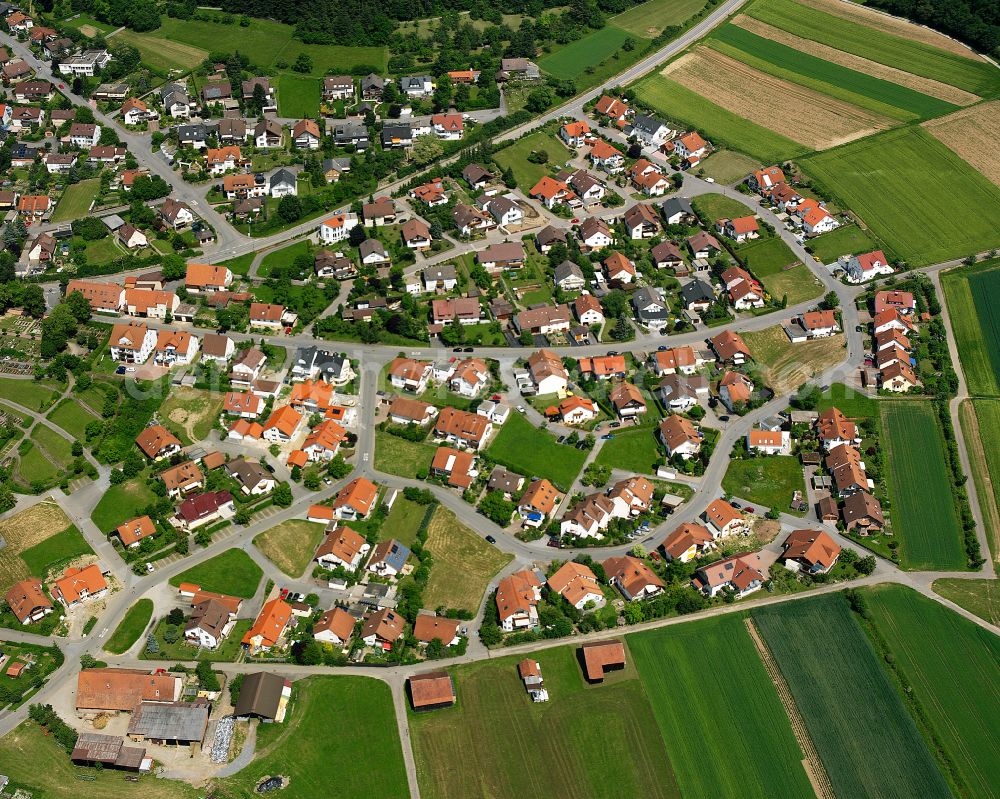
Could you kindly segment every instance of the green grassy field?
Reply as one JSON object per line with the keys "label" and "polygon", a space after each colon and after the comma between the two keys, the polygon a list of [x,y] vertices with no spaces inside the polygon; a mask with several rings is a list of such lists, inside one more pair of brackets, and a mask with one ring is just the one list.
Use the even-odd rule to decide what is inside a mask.
{"label": "green grassy field", "polygon": [[656,428],[643,427],[634,429],[615,432],[612,440],[604,441],[595,459],[595,463],[640,474],[654,474],[657,462],[664,458],[658,446]]}
{"label": "green grassy field", "polygon": [[[291,704],[282,724],[262,725],[258,733],[257,750],[253,761],[234,776],[213,782],[210,792],[220,799],[255,796],[254,787],[263,777],[279,774],[289,777],[289,785],[280,792],[284,799],[310,799],[331,794],[331,776],[336,775],[337,795],[392,799],[408,795],[408,786],[390,689],[385,683],[371,678],[351,676],[322,676],[298,680],[293,684]],[[340,730],[351,731],[331,741],[330,721],[335,718]]]}
{"label": "green grassy field", "polygon": [[88,424],[99,419],[73,398],[68,397],[60,402],[48,415],[49,420],[82,441],[85,436],[85,429]]}
{"label": "green grassy field", "polygon": [[932,586],[934,592],[996,626],[1000,626],[1000,581],[993,579],[974,579],[947,578],[935,580]]}
{"label": "green grassy field", "polygon": [[950,320],[969,393],[973,396],[1000,396],[1000,312],[996,308],[996,297],[1000,295],[1000,261],[993,260],[984,263],[949,271],[942,275],[942,283],[949,310]]}
{"label": "green grassy field", "polygon": [[1000,794],[1000,639],[950,610],[908,588],[896,585],[886,585],[866,592],[873,621],[895,658],[896,667],[906,680],[954,768],[953,774],[960,787],[959,795],[994,796]]}
{"label": "green grassy field", "polygon": [[730,184],[744,179],[748,174],[761,167],[761,163],[756,159],[735,151],[723,149],[712,153],[711,157],[699,164],[699,168],[703,168],[706,176],[711,177],[721,184]]}
{"label": "green grassy field", "polygon": [[85,26],[89,26],[105,34],[109,33],[115,29],[115,26],[105,23],[99,21],[95,18],[86,14],[80,14],[69,20],[64,21],[64,25],[78,30]]}
{"label": "green grassy field", "polygon": [[143,633],[151,620],[154,606],[152,600],[147,598],[141,598],[133,605],[129,609],[103,648],[113,654],[123,654],[131,648]]}
{"label": "green grassy field", "polygon": [[1000,553],[1000,399],[984,399],[966,400],[961,403],[959,417],[963,435],[967,448],[978,502],[984,521],[991,555],[995,563]]}
{"label": "green grassy field", "polygon": [[76,526],[71,525],[60,532],[47,538],[35,545],[20,552],[20,556],[27,566],[31,574],[43,577],[47,570],[68,562],[80,556],[94,554],[92,549]]}
{"label": "green grassy field", "polygon": [[279,112],[281,116],[295,118],[315,118],[319,115],[320,99],[322,85],[318,78],[300,76],[288,74],[283,74],[279,77],[278,86],[278,92]]}
{"label": "green grassy field", "polygon": [[21,405],[33,411],[44,411],[50,406],[56,395],[55,386],[51,383],[28,380],[21,380],[9,378],[0,378],[0,397]]}
{"label": "green grassy field", "polygon": [[610,56],[618,52],[622,52],[621,47],[630,34],[626,31],[611,25],[607,25],[601,29],[594,31],[571,43],[541,58],[537,65],[545,72],[554,77],[562,79],[578,79],[590,68],[596,66]]}
{"label": "green grassy field", "polygon": [[170,584],[176,587],[185,582],[198,584],[206,590],[247,598],[253,597],[256,591],[263,573],[261,569],[246,552],[240,549],[231,549],[198,564],[169,580]]}
{"label": "green grassy field", "polygon": [[307,254],[312,250],[308,239],[304,239],[287,246],[270,252],[262,258],[257,271],[259,277],[268,277],[275,266],[290,265],[298,255]]}
{"label": "green grassy field", "polygon": [[719,193],[708,193],[693,198],[692,203],[694,209],[705,217],[711,225],[717,220],[723,218],[737,218],[743,216],[751,216],[755,213],[741,202]]}
{"label": "green grassy field", "polygon": [[738,255],[746,261],[751,272],[761,280],[766,291],[775,299],[780,301],[784,296],[790,306],[819,296],[823,289],[823,285],[808,267],[802,264],[783,240],[776,236],[771,238],[755,241],[737,248]]}
{"label": "green grassy field", "polygon": [[643,101],[669,118],[696,128],[710,141],[746,154],[764,163],[776,163],[805,154],[810,148],[741,117],[658,73],[653,73],[635,84],[636,95]]}
{"label": "green grassy field", "polygon": [[766,72],[822,92],[875,112],[903,121],[941,116],[957,110],[957,106],[906,87],[841,66],[778,42],[767,39],[735,25],[727,24],[713,32],[712,39],[725,45],[720,50]]}
{"label": "green grassy field", "polygon": [[584,452],[570,446],[557,444],[555,438],[549,433],[535,427],[519,414],[513,414],[488,448],[489,455],[498,462],[521,474],[548,478],[556,487],[564,491],[569,489],[580,471],[586,456]]}
{"label": "green grassy field", "polygon": [[396,499],[389,514],[386,518],[383,528],[386,532],[406,546],[411,548],[415,541],[417,532],[426,512],[426,506],[418,504],[407,499],[400,494]]}
{"label": "green grassy field", "polygon": [[918,729],[878,660],[869,640],[855,621],[844,597],[838,593],[755,609],[751,614],[787,683],[838,797],[951,797],[951,793]]}
{"label": "green grassy field", "polygon": [[30,486],[35,483],[40,483],[46,486],[58,480],[62,471],[56,466],[48,455],[32,442],[28,441],[24,445],[24,450],[20,453],[18,462],[17,473],[23,483]]}
{"label": "green grassy field", "polygon": [[143,476],[117,485],[111,485],[101,498],[91,515],[92,522],[104,533],[111,531],[124,522],[136,517],[146,507],[156,501],[157,497],[149,486],[149,480]]}
{"label": "green grassy field", "polygon": [[642,686],[631,666],[610,676],[602,686],[590,687],[584,685],[574,648],[560,647],[535,653],[551,700],[532,704],[517,674],[518,657],[498,658],[452,669],[458,700],[455,707],[409,716],[421,794],[426,799],[465,799],[495,797],[535,796],[556,799],[680,796],[669,766],[668,753]]}
{"label": "green grassy field", "polygon": [[886,445],[890,495],[893,500],[893,530],[901,541],[901,563],[907,569],[963,569],[966,565],[966,557],[962,545],[960,525],[951,491],[951,480],[945,460],[943,437],[930,402],[902,401],[881,403]]}
{"label": "green grassy field", "polygon": [[[670,760],[683,796],[812,797],[809,780],[801,763],[803,755],[793,735],[790,723],[741,617],[726,616],[628,636],[628,642],[664,739],[669,742]],[[739,707],[739,722],[729,723],[723,721]]]}
{"label": "green grassy field", "polygon": [[256,536],[252,541],[258,550],[288,576],[296,578],[301,576],[309,564],[315,551],[323,537],[326,525],[299,519],[287,520]]}
{"label": "green grassy field", "polygon": [[841,383],[834,383],[822,396],[816,410],[821,412],[835,406],[849,418],[855,419],[866,418],[875,419],[878,424],[881,420],[879,408],[880,403],[866,395],[852,389]]}
{"label": "green grassy field", "polygon": [[424,606],[433,609],[441,607],[466,610],[475,613],[478,609],[489,582],[513,557],[491,545],[475,532],[460,522],[452,510],[439,506],[428,524],[425,549],[433,555],[433,567],[423,594]]}
{"label": "green grassy field", "polygon": [[618,28],[642,38],[652,39],[661,34],[665,27],[681,25],[705,7],[705,0],[647,0],[647,2],[634,6],[610,19],[609,22]]}
{"label": "green grassy field", "polygon": [[235,275],[246,276],[248,273],[253,261],[256,256],[256,252],[251,252],[246,254],[224,262],[224,265],[228,267]]}
{"label": "green grassy field", "polygon": [[557,137],[544,131],[537,131],[522,138],[495,153],[492,159],[502,168],[510,168],[513,172],[518,185],[525,192],[530,191],[542,176],[550,174],[547,164],[530,163],[526,158],[534,151],[544,151],[549,155],[548,164],[560,165],[571,157],[571,153]]}
{"label": "green grassy field", "polygon": [[825,264],[834,262],[842,255],[852,255],[871,251],[877,249],[887,249],[886,245],[873,236],[871,232],[854,225],[846,225],[811,240],[808,243],[814,254]]}
{"label": "green grassy field", "polygon": [[[802,159],[801,166],[832,192],[842,204],[856,212],[875,233],[889,244],[893,251],[912,265],[936,263],[1000,245],[1000,233],[995,220],[1000,217],[1000,188],[990,182],[950,150],[919,127],[908,127],[891,131]],[[948,185],[948,193],[925,191],[927,185]],[[893,203],[886,203],[880,198],[886,194],[893,196]]]}
{"label": "green grassy field", "polygon": [[776,456],[761,457],[731,460],[722,483],[723,490],[727,493],[748,501],[794,515],[804,515],[804,512],[792,511],[789,507],[794,490],[799,490],[805,498],[805,482],[801,465],[795,456]]}
{"label": "green grassy field", "polygon": [[413,442],[380,430],[376,434],[375,467],[381,471],[403,477],[414,478],[420,470],[429,470],[431,461],[437,449],[434,445],[424,442]]}
{"label": "green grassy field", "polygon": [[[186,44],[173,38],[169,38],[159,35],[163,30],[162,26],[155,34],[139,33],[126,29],[119,32],[109,41],[113,44],[122,41],[136,48],[145,64],[154,70],[165,74],[172,70],[189,71],[205,60],[209,54],[209,50]],[[167,23],[175,21],[166,18]]]}
{"label": "green grassy field", "polygon": [[188,444],[205,439],[214,427],[222,410],[224,397],[220,392],[213,392],[206,390],[183,387],[173,388],[160,407],[158,416],[170,425],[171,429],[183,444]]}
{"label": "green grassy field", "polygon": [[30,433],[31,438],[43,449],[57,467],[65,468],[72,462],[72,445],[66,438],[50,428],[42,424],[37,424]]}
{"label": "green grassy field", "polygon": [[990,96],[1000,90],[1000,78],[995,69],[984,61],[975,61],[922,43],[892,35],[809,7],[803,3],[780,0],[758,0],[745,9],[745,13],[796,35],[905,71],[952,85],[982,96]]}
{"label": "green grassy field", "polygon": [[100,178],[87,179],[67,187],[59,201],[52,216],[52,222],[61,222],[73,220],[87,216],[92,203],[100,187]]}

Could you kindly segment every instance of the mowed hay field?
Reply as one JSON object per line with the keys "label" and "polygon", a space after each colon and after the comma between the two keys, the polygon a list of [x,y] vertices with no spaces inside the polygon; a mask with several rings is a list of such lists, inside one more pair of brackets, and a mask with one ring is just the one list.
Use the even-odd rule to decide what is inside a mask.
{"label": "mowed hay field", "polygon": [[70,519],[54,501],[46,499],[31,507],[0,522],[0,536],[6,544],[0,549],[0,595],[4,594],[15,583],[30,576],[44,577],[43,574],[33,574],[31,569],[22,556],[24,552],[40,544],[70,527],[72,523]]}
{"label": "mowed hay field", "polygon": [[893,120],[807,88],[762,72],[709,47],[698,47],[670,64],[662,71],[663,75],[727,110],[814,150],[826,149],[892,127]]}
{"label": "mowed hay field", "polygon": [[975,95],[945,84],[916,76],[800,38],[741,14],[730,24],[725,25],[713,32],[709,44],[759,69],[901,121],[932,117],[956,110],[957,106],[976,102],[979,98]]}
{"label": "mowed hay field", "polygon": [[923,123],[924,127],[932,135],[995,184],[1000,187],[1000,101],[993,101],[962,110],[943,118]]}
{"label": "mowed hay field", "polygon": [[512,559],[512,555],[501,552],[459,521],[453,512],[439,506],[427,527],[427,540],[424,548],[434,557],[431,574],[423,593],[424,605],[428,608],[443,607],[477,612],[489,582],[495,574]]}
{"label": "mowed hay field", "polygon": [[782,326],[776,325],[760,331],[745,332],[743,336],[768,385],[778,394],[784,394],[795,389],[814,375],[831,367],[843,360],[846,354],[843,335],[839,334],[828,338],[791,344]]}
{"label": "mowed hay field", "polygon": [[866,592],[873,622],[895,658],[896,668],[905,678],[934,732],[954,766],[953,777],[960,787],[960,796],[1000,796],[1000,638],[934,601],[904,586],[884,585]]}
{"label": "mowed hay field", "polygon": [[301,576],[309,564],[323,536],[326,525],[299,519],[290,519],[254,537],[253,544],[286,575],[296,578]]}
{"label": "mowed hay field", "polygon": [[177,40],[126,30],[122,30],[109,40],[110,42],[123,41],[135,47],[139,52],[143,63],[157,71],[165,73],[173,70],[188,71],[204,61],[208,57],[209,51]]}
{"label": "mowed hay field", "polygon": [[[763,163],[775,163],[807,153],[810,148],[802,144],[728,110],[659,73],[654,73],[640,80],[635,86],[637,97],[666,117],[697,129],[715,145],[722,145],[752,157]],[[711,157],[703,163],[711,163]]]}
{"label": "mowed hay field", "polygon": [[784,677],[838,797],[951,797],[950,791],[918,729],[880,663],[869,640],[855,620],[843,595],[831,594],[752,610],[752,617]]}
{"label": "mowed hay field", "polygon": [[643,38],[652,39],[660,35],[666,27],[682,24],[704,8],[706,0],[647,0],[647,2],[634,6],[610,19],[609,24]]}
{"label": "mowed hay field", "polygon": [[741,616],[729,615],[627,636],[629,645],[664,740],[669,742],[670,761],[683,795],[698,797],[813,797],[809,780],[802,764],[803,754],[794,737],[788,718]]}
{"label": "mowed hay field", "polygon": [[[801,167],[831,192],[843,206],[851,208],[897,255],[915,266],[937,263],[1000,246],[1000,229],[995,222],[1000,216],[1000,189],[920,127],[905,127],[801,159]],[[941,187],[941,191],[930,191],[927,187]]]}
{"label": "mowed hay field", "polygon": [[983,60],[970,55],[964,56],[921,42],[875,29],[854,19],[846,19],[812,7],[804,0],[757,0],[743,10],[747,15],[803,38],[910,73],[949,84],[981,97],[993,97],[1000,91],[1000,72]]}
{"label": "mowed hay field", "polygon": [[901,562],[904,568],[948,570],[965,568],[967,560],[963,549],[961,528],[952,493],[952,483],[945,459],[945,441],[930,401],[889,401],[880,403],[887,456],[889,486],[892,503],[893,532],[900,540]]}
{"label": "mowed hay field", "polygon": [[283,117],[313,119],[319,115],[320,99],[322,86],[318,78],[284,74],[279,77],[278,92],[279,111]]}
{"label": "mowed hay field", "polygon": [[986,399],[964,400],[960,406],[959,417],[963,436],[968,450],[977,499],[983,516],[990,552],[995,564],[1000,556],[1000,399]]}
{"label": "mowed hay field", "polygon": [[969,394],[973,396],[1000,396],[1000,312],[997,308],[996,299],[1000,294],[1000,261],[994,260],[971,266],[950,270],[942,275],[942,283],[949,311],[949,316]]}
{"label": "mowed hay field", "polygon": [[548,799],[618,799],[622,797],[679,797],[665,746],[644,690],[631,662],[623,671],[610,673],[602,686],[585,686],[574,648],[564,646],[531,654],[538,661],[550,700],[533,704],[517,674],[518,657],[502,657],[452,669],[457,695],[457,706],[422,714],[410,713],[410,726],[421,794],[424,799],[491,799],[495,797],[544,797]]}
{"label": "mowed hay field", "polygon": [[622,52],[622,45],[631,34],[612,25],[607,25],[539,59],[538,66],[546,73],[560,79],[575,79],[580,77],[591,67],[595,67],[611,55]]}

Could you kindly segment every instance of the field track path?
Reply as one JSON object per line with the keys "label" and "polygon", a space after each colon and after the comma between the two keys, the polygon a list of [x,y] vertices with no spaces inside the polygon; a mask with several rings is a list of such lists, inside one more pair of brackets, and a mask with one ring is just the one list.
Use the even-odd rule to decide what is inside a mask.
{"label": "field track path", "polygon": [[785,679],[758,631],[752,619],[748,616],[744,620],[749,634],[773,683],[790,722],[794,735],[804,754],[803,766],[818,799],[836,799],[831,782]]}

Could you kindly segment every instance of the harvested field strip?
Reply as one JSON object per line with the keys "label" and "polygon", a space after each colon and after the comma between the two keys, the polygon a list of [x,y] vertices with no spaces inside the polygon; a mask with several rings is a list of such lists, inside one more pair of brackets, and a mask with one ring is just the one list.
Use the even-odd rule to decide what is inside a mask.
{"label": "harvested field strip", "polygon": [[962,544],[961,527],[951,489],[952,482],[944,451],[945,441],[932,404],[928,401],[894,401],[880,403],[887,447],[888,478],[892,500],[894,533],[901,539],[901,563],[905,569],[963,569],[966,565],[966,556]]}
{"label": "harvested field strip", "polygon": [[882,32],[832,15],[800,3],[783,0],[758,0],[746,9],[746,13],[796,35],[921,76],[941,81],[984,97],[994,97],[1000,89],[1000,73],[991,65],[983,61],[976,61],[917,42]]}
{"label": "harvested field strip", "polygon": [[951,115],[923,123],[928,132],[995,184],[1000,187],[1000,147],[996,146],[1000,138],[1000,99],[961,110]]}
{"label": "harvested field strip", "polygon": [[916,725],[879,662],[869,640],[854,619],[842,594],[830,594],[753,610],[752,617],[787,682],[838,797],[951,797],[951,793]]}
{"label": "harvested field strip", "polygon": [[[628,644],[670,756],[670,761],[684,797],[742,797],[746,799],[813,797],[802,754],[790,727],[790,722],[740,618],[734,614],[628,635]],[[719,723],[739,707],[739,724]]]}
{"label": "harvested field strip", "polygon": [[835,799],[835,795],[828,775],[786,681],[751,618],[747,616],[744,620],[749,634],[774,685],[790,722],[794,736],[805,756],[803,763],[818,799]]}
{"label": "harvested field strip", "polygon": [[763,126],[754,123],[706,99],[699,94],[659,74],[652,74],[636,85],[639,98],[670,119],[697,128],[716,145],[721,144],[767,163],[777,162],[805,154],[808,148]]}
{"label": "harvested field strip", "polygon": [[970,458],[977,498],[986,528],[988,545],[995,564],[1000,558],[1000,399],[977,399],[963,401],[960,407],[960,423]]}
{"label": "harvested field strip", "polygon": [[194,67],[208,57],[208,51],[200,48],[179,42],[126,30],[122,30],[114,36],[115,41],[122,40],[138,49],[143,62],[155,70],[166,72],[173,69],[188,70]]}
{"label": "harvested field strip", "polygon": [[896,36],[918,42],[974,60],[982,60],[975,52],[960,42],[932,29],[864,6],[858,3],[841,0],[803,0],[804,4],[821,10],[832,15]]}
{"label": "harvested field strip", "polygon": [[[804,38],[743,14],[733,18],[732,26],[723,26],[714,36],[734,45],[730,38],[718,35],[735,26],[777,45],[797,51],[796,68],[800,58],[818,60],[843,67],[874,82],[894,84],[899,89],[898,96],[903,99],[908,92],[918,96],[909,98],[912,103],[919,98],[936,98],[950,105],[969,105],[981,99],[974,94],[933,79],[923,77]],[[750,50],[760,58],[767,57],[758,51]],[[782,52],[776,48],[772,52],[777,54]],[[907,104],[897,106],[906,109]],[[885,102],[893,102],[883,98]]]}
{"label": "harvested field strip", "polygon": [[670,64],[663,70],[663,74],[732,112],[814,149],[827,149],[893,126],[892,120],[795,84],[773,77],[707,47],[699,47]]}
{"label": "harvested field strip", "polygon": [[1000,797],[1000,638],[938,603],[904,586],[885,585],[866,592],[872,620],[920,709],[925,725],[933,729],[933,738],[945,755],[960,796]]}

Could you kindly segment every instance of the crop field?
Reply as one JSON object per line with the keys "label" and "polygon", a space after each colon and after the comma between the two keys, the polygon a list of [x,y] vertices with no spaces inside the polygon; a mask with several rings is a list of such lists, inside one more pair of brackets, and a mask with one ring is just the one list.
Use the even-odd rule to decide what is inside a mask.
{"label": "crop field", "polygon": [[519,187],[526,192],[530,191],[540,178],[550,173],[547,164],[536,164],[527,160],[531,152],[544,152],[548,154],[548,164],[560,165],[571,156],[570,152],[556,136],[543,130],[529,134],[494,154],[494,161],[502,168],[511,168]]}
{"label": "crop field", "polygon": [[141,477],[111,486],[103,495],[91,514],[91,520],[102,532],[107,533],[114,530],[119,525],[139,515],[144,508],[156,501],[157,497],[149,486],[147,477]]}
{"label": "crop field", "polygon": [[[801,762],[804,757],[793,735],[788,718],[741,617],[732,615],[627,636],[628,643],[664,740],[669,742],[670,761],[684,796],[799,797],[812,797],[811,785]],[[739,724],[718,723],[736,708],[741,708]]]}
{"label": "crop field", "polygon": [[919,731],[842,595],[832,594],[752,610],[752,617],[785,678],[838,797],[951,797],[950,791]]}
{"label": "crop field", "polygon": [[[352,676],[315,676],[293,683],[291,704],[285,721],[281,724],[263,725],[259,728],[256,753],[252,762],[233,776],[213,783],[208,793],[220,799],[233,799],[255,796],[254,786],[264,777],[279,774],[289,778],[288,786],[279,792],[283,799],[313,799],[331,794],[331,777],[336,775],[336,795],[391,799],[407,795],[408,787],[390,689],[385,683],[371,678]],[[349,735],[337,735],[335,745],[331,745],[331,719],[335,719],[339,729],[351,731]]]}
{"label": "crop field", "polygon": [[800,143],[740,116],[703,97],[699,94],[660,74],[654,73],[639,81],[635,86],[638,97],[668,118],[698,129],[712,144],[721,144],[733,150],[745,153],[763,163],[776,163],[805,154],[810,149]]}
{"label": "crop field", "polygon": [[905,678],[952,763],[963,796],[994,796],[1000,794],[1000,639],[952,611],[908,588],[896,585],[886,585],[866,592],[873,621],[895,658],[896,667]]}
{"label": "crop field", "polygon": [[903,121],[940,115],[956,110],[956,106],[967,105],[978,101],[978,96],[935,80],[924,78],[799,37],[750,17],[739,15],[728,25],[724,26],[713,34],[713,39],[741,52],[766,71],[776,69],[776,73],[863,106]]}
{"label": "crop field", "polygon": [[924,123],[924,128],[945,145],[996,185],[1000,186],[1000,150],[996,145],[1000,134],[1000,101],[993,101],[958,111],[946,117]]}
{"label": "crop field", "polygon": [[776,455],[770,456],[730,460],[722,485],[724,491],[744,500],[793,515],[802,516],[804,512],[790,510],[790,505],[794,491],[798,490],[805,497],[805,482],[802,467],[797,457]]}
{"label": "crop field", "polygon": [[983,516],[990,551],[995,563],[1000,553],[1000,399],[977,399],[962,401],[959,416],[963,436],[967,446],[977,499]]}
{"label": "crop field", "polygon": [[932,587],[934,592],[944,598],[951,601],[995,626],[1000,626],[1000,582],[995,579],[977,579],[946,578],[933,581]]}
{"label": "crop field", "polygon": [[804,38],[911,73],[943,82],[980,96],[993,96],[1000,88],[1000,79],[995,69],[984,61],[958,55],[926,44],[883,32],[808,6],[802,2],[786,2],[782,0],[757,0],[745,12],[750,16]]}
{"label": "crop field", "polygon": [[608,20],[612,25],[642,38],[653,39],[660,35],[666,27],[680,25],[699,12],[705,5],[705,0],[647,0],[647,2],[632,7]]}
{"label": "crop field", "polygon": [[576,79],[583,75],[588,68],[595,67],[610,56],[621,51],[622,45],[631,34],[610,24],[540,58],[537,65],[546,73],[560,79]]}
{"label": "crop field", "polygon": [[207,437],[222,410],[224,396],[219,392],[190,388],[174,388],[161,406],[158,415],[164,423],[168,423],[171,429],[184,444],[189,444]]}
{"label": "crop field", "polygon": [[290,577],[299,578],[308,566],[324,534],[325,524],[298,519],[290,519],[256,536],[253,542],[260,552],[279,568],[284,573]]}
{"label": "crop field", "polygon": [[[187,44],[172,37],[168,39],[161,36],[139,33],[125,29],[116,34],[109,42],[123,41],[139,50],[142,61],[153,70],[165,73],[175,70],[187,72],[208,58],[209,50]],[[162,27],[156,33],[161,33],[172,20],[166,18]]]}
{"label": "crop field", "polygon": [[253,597],[264,573],[247,553],[240,549],[229,549],[210,559],[197,564],[184,572],[169,579],[169,584],[176,587],[185,582],[198,584],[206,590],[244,598]]}
{"label": "crop field", "polygon": [[[945,459],[943,435],[930,402],[914,401],[880,403],[886,437],[889,486],[892,498],[894,532],[901,540],[901,562],[906,569],[964,569],[967,560],[962,546],[960,525],[951,490],[951,480]],[[913,491],[914,486],[920,486],[920,491]]]}
{"label": "crop field", "polygon": [[86,426],[92,422],[100,420],[75,399],[68,397],[60,402],[47,416],[50,421],[81,440],[84,439]]}
{"label": "crop field", "polygon": [[992,261],[948,271],[942,275],[942,283],[949,310],[949,316],[968,390],[971,396],[1000,396],[1000,312],[996,308],[995,300],[1000,290],[1000,261]]}
{"label": "crop field", "polygon": [[60,199],[52,216],[52,222],[60,222],[74,220],[86,216],[100,187],[100,178],[88,179],[68,186]]}
{"label": "crop field", "polygon": [[559,444],[551,434],[534,426],[519,414],[512,414],[488,449],[489,455],[497,462],[527,477],[537,476],[547,478],[558,488],[565,492],[571,487],[586,458],[586,454],[575,447]]}
{"label": "crop field", "polygon": [[601,442],[601,448],[595,459],[596,463],[639,474],[654,474],[657,462],[663,459],[657,440],[656,428],[641,427],[633,429],[615,432],[612,440]]}
{"label": "crop field", "polygon": [[701,46],[672,62],[662,71],[663,75],[740,117],[746,119],[815,150],[827,149],[891,127],[893,123],[891,119],[806,87],[773,76],[751,67],[712,48]]}
{"label": "crop field", "polygon": [[557,799],[639,797],[679,797],[665,745],[641,683],[632,667],[612,675],[601,686],[585,686],[573,648],[566,646],[535,652],[551,700],[533,704],[517,674],[518,657],[497,658],[452,669],[458,702],[454,707],[421,714],[410,713],[410,724],[421,794],[426,799],[486,799],[490,797],[536,796]]}
{"label": "crop field", "polygon": [[825,264],[834,263],[841,255],[850,255],[868,252],[875,249],[892,250],[873,236],[871,232],[863,229],[855,224],[841,226],[835,230],[810,240],[808,245],[816,256]]}
{"label": "crop field", "polygon": [[114,654],[122,654],[130,649],[144,632],[152,617],[154,605],[151,599],[141,598],[133,605],[129,609],[104,646],[105,650]]}
{"label": "crop field", "polygon": [[278,81],[278,93],[279,113],[284,117],[313,119],[319,115],[320,98],[322,86],[318,78],[306,77],[287,74],[282,74]]}
{"label": "crop field", "polygon": [[[909,127],[892,131],[824,153],[801,159],[801,166],[831,191],[842,204],[856,212],[877,236],[885,240],[898,255],[914,266],[936,263],[1000,245],[1000,232],[995,223],[1000,216],[1000,189],[921,128]],[[948,192],[927,192],[926,186],[948,186]],[[882,202],[881,196],[893,196],[893,203]]]}
{"label": "crop field", "polygon": [[443,507],[438,507],[428,526],[425,549],[433,555],[433,565],[429,579],[423,593],[424,605],[429,608],[443,607],[477,612],[489,582],[514,556],[497,549],[459,521],[453,512]]}
{"label": "crop field", "polygon": [[[6,545],[0,549],[0,593],[4,594],[14,583],[34,574],[22,555],[27,551],[65,530],[71,526],[71,520],[54,501],[45,500],[23,511],[0,522],[0,534]],[[41,578],[45,574],[35,574]]]}

